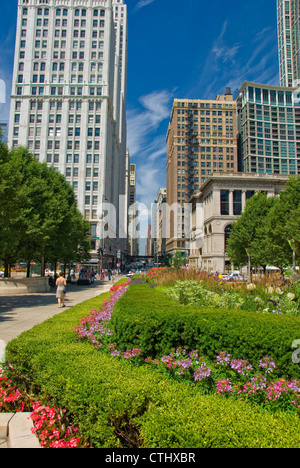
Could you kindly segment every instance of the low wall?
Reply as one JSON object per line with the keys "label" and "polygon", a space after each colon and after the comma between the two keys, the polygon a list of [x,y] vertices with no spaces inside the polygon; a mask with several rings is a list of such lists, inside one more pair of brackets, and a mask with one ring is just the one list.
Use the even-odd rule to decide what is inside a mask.
{"label": "low wall", "polygon": [[38,277],[34,278],[0,278],[0,296],[15,295],[20,295],[36,293],[41,293],[50,292],[49,279],[47,278]]}

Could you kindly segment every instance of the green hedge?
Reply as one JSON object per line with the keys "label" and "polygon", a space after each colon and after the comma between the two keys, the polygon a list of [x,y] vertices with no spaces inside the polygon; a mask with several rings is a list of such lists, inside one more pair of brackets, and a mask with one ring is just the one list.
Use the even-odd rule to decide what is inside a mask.
{"label": "green hedge", "polygon": [[156,357],[170,352],[172,348],[182,346],[189,350],[198,349],[200,353],[213,361],[220,351],[228,351],[235,359],[247,359],[254,364],[258,364],[259,360],[266,356],[272,356],[282,375],[291,378],[300,378],[300,366],[292,363],[292,344],[294,340],[300,339],[300,318],[274,315],[265,315],[261,313],[247,311],[219,309],[205,307],[199,308],[182,305],[170,298],[165,294],[152,289],[147,285],[132,285],[116,305],[112,318],[111,325],[115,332],[114,341],[119,349],[140,347],[145,355]]}
{"label": "green hedge", "polygon": [[249,447],[299,447],[300,443],[299,418],[284,414],[271,415],[238,401],[228,400],[219,396],[198,396],[196,389],[186,384],[164,379],[161,375],[145,367],[134,367],[127,362],[104,354],[88,343],[78,343],[73,330],[79,323],[81,318],[89,314],[90,310],[98,307],[107,294],[74,307],[35,327],[7,345],[7,360],[14,368],[15,372],[25,378],[34,386],[41,389],[57,406],[66,408],[73,417],[81,433],[89,437],[94,446],[100,448],[135,447],[154,448]]}

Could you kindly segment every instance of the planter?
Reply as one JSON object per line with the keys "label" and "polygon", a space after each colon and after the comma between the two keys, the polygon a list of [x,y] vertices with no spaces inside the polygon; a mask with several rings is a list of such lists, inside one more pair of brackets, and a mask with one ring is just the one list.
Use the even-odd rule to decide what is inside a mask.
{"label": "planter", "polygon": [[33,423],[30,417],[30,413],[0,413],[0,447],[5,445],[5,448],[41,448],[38,439],[31,431],[33,427]]}
{"label": "planter", "polygon": [[49,278],[45,277],[46,278],[40,277],[34,278],[0,278],[0,296],[16,295],[20,295],[36,293],[43,293],[50,292]]}

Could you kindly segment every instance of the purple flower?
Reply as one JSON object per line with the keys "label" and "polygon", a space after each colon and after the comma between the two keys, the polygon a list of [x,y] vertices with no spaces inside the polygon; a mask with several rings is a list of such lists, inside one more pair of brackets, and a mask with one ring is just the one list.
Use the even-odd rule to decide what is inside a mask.
{"label": "purple flower", "polygon": [[194,374],[194,381],[201,381],[210,377],[212,372],[210,368],[207,367],[206,363],[203,363],[200,368],[198,368]]}
{"label": "purple flower", "polygon": [[217,359],[217,364],[220,365],[225,366],[229,365],[230,361],[230,354],[227,354],[227,351],[222,351],[224,352],[220,352],[216,359]]}
{"label": "purple flower", "polygon": [[259,367],[266,370],[264,371],[268,374],[273,373],[273,370],[276,369],[276,366],[272,358],[273,357],[264,357],[262,358],[264,359],[260,360]]}
{"label": "purple flower", "polygon": [[105,327],[104,323],[110,321],[116,302],[124,295],[127,290],[129,286],[120,287],[120,288],[112,294],[110,300],[103,302],[101,311],[97,310],[92,310],[89,317],[86,317],[81,320],[81,325],[75,328],[74,330],[80,338],[85,338],[89,341],[94,345],[96,349],[102,346],[101,339],[104,337],[111,336],[113,335],[113,331]]}
{"label": "purple flower", "polygon": [[235,370],[240,374],[244,375],[247,371],[251,371],[253,368],[253,366],[246,360],[235,360],[230,363],[231,369]]}

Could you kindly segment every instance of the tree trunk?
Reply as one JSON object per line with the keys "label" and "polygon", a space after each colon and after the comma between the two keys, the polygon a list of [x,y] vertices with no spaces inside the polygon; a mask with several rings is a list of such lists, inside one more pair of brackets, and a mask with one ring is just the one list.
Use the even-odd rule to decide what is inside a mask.
{"label": "tree trunk", "polygon": [[42,256],[41,259],[41,277],[45,277],[45,265],[44,256]]}
{"label": "tree trunk", "polygon": [[31,262],[29,262],[31,261],[27,262],[27,272],[26,277],[29,278],[30,278],[31,268]]}
{"label": "tree trunk", "polygon": [[4,259],[4,267],[5,271],[4,272],[4,276],[5,278],[9,278],[10,276],[9,259],[7,256]]}

